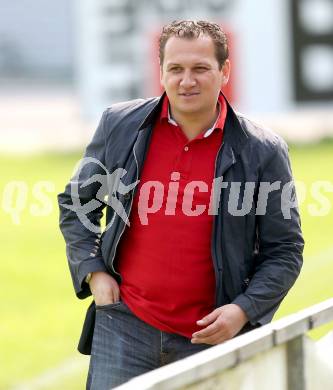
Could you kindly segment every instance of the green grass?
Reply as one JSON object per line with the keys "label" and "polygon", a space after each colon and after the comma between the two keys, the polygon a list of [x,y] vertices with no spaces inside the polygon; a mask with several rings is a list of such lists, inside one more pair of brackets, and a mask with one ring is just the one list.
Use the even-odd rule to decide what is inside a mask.
{"label": "green grass", "polygon": [[[304,263],[300,276],[279,309],[275,316],[276,319],[317,303],[323,300],[328,299],[333,297],[333,286],[332,282],[333,268],[333,241],[332,237],[333,225],[333,208],[330,209],[327,215],[323,216],[313,216],[309,211],[309,205],[314,204],[320,206],[311,193],[311,185],[318,180],[329,181],[333,186],[333,140],[326,140],[318,144],[312,145],[296,146],[290,147],[290,153],[295,180],[304,182],[307,190],[305,199],[300,208],[302,220],[302,228],[305,240]],[[318,338],[328,331],[333,329],[333,324],[331,323],[310,332],[310,336],[314,338]],[[333,207],[333,192],[328,192],[322,191],[329,201]]]}
{"label": "green grass", "polygon": [[[11,383],[33,377],[62,361],[66,357],[74,354],[87,301],[78,301],[74,295],[64,252],[64,242],[57,227],[58,221],[58,213],[55,195],[62,190],[79,155],[45,155],[34,157],[16,158],[4,157],[0,159],[1,166],[7,169],[2,169],[0,189],[3,200],[4,195],[4,185],[13,180],[26,182],[28,190],[26,206],[20,215],[20,224],[14,226],[11,216],[1,209],[2,265],[3,278],[0,291],[2,320],[0,326],[1,342],[0,369],[0,388],[8,388]],[[47,194],[52,200],[53,210],[49,216],[33,217],[30,212],[31,204],[41,204],[33,197],[32,190],[35,183],[42,180],[47,180],[54,184],[54,191]]]}
{"label": "green grass", "polygon": [[[0,343],[0,389],[7,389],[13,384],[28,380],[59,364],[65,359],[75,354],[78,339],[88,301],[80,301],[75,297],[65,256],[63,239],[58,229],[58,209],[55,196],[63,189],[80,154],[50,154],[27,157],[0,156],[1,171],[0,184],[1,205],[3,206],[5,185],[14,180],[26,182],[27,186],[27,195],[25,207],[19,215],[20,223],[16,225],[9,214],[0,209],[1,259],[2,266],[0,296],[1,302]],[[333,251],[332,247],[333,211],[323,217],[314,217],[309,214],[308,205],[315,202],[309,191],[301,208],[303,229],[306,242],[305,253],[305,261],[301,276],[281,306],[275,318],[280,317],[332,297]],[[319,145],[290,147],[294,174],[297,180],[304,181],[309,189],[312,182],[316,180],[325,180],[333,183],[333,142],[326,142]],[[31,216],[30,206],[42,204],[32,195],[35,183],[43,180],[54,183],[54,190],[47,194],[52,201],[52,212],[46,216]],[[57,388],[72,390],[84,388],[87,365],[85,361],[81,370],[64,379],[62,383],[53,383],[51,387],[44,387],[49,390]],[[314,337],[319,337],[333,325],[314,331]],[[327,197],[333,205],[333,193],[328,193]]]}

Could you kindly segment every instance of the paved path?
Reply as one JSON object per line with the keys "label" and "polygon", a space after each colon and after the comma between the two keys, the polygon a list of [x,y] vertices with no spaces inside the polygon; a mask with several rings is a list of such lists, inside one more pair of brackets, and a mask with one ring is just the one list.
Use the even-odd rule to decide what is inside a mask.
{"label": "paved path", "polygon": [[75,94],[70,88],[39,86],[35,88],[31,86],[23,88],[15,87],[9,88],[8,86],[0,89],[0,152],[8,152],[29,153],[38,151],[53,150],[69,150],[82,148],[90,138],[95,125],[83,121],[80,111],[79,100]]}
{"label": "paved path", "polygon": [[[89,123],[83,119],[78,98],[70,88],[54,85],[36,85],[8,84],[0,87],[0,152],[19,153],[29,153],[38,151],[82,149],[90,139],[96,127],[96,123]],[[328,136],[333,137],[333,110],[328,107],[316,108],[318,109],[295,111],[291,113],[279,115],[263,115],[253,117],[257,122],[271,128],[279,133],[286,139],[290,141],[310,142]]]}

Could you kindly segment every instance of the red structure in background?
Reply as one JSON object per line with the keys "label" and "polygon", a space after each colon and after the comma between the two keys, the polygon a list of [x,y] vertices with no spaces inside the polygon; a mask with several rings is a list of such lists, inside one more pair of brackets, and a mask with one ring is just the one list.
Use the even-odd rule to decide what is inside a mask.
{"label": "red structure in background", "polygon": [[[147,77],[146,89],[146,96],[158,96],[164,91],[160,84],[160,74],[158,52],[158,41],[161,29],[160,27],[159,29],[155,29],[149,33],[148,38],[151,43],[150,50],[149,60],[150,66],[146,68],[149,69],[149,74],[145,77]],[[231,62],[231,73],[229,81],[223,91],[228,100],[232,104],[237,102],[237,93],[236,86],[235,77],[237,66],[233,53],[235,52],[235,38],[230,29],[225,26],[221,24],[228,37],[229,49],[229,58]]]}

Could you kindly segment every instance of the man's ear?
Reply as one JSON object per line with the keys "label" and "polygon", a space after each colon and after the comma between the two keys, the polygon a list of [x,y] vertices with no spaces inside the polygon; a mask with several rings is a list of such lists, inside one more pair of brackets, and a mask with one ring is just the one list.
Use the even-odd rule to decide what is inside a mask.
{"label": "man's ear", "polygon": [[228,83],[230,75],[230,61],[227,59],[223,65],[221,70],[222,72],[222,87],[223,87]]}
{"label": "man's ear", "polygon": [[163,75],[163,69],[161,64],[159,68],[160,78],[160,84],[162,88],[164,88]]}

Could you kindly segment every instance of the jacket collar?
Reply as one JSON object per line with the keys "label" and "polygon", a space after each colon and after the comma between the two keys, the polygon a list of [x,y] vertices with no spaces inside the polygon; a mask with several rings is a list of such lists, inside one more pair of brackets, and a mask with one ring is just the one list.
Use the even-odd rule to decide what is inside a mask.
{"label": "jacket collar", "polygon": [[[227,104],[227,115],[224,127],[224,144],[230,146],[234,154],[239,155],[244,145],[248,141],[248,136],[246,132],[242,127],[235,112],[228,101],[223,93],[221,92],[225,99]],[[165,91],[160,97],[152,99],[151,104],[151,108],[149,112],[140,125],[139,130],[143,130],[150,126],[154,124],[158,117],[162,108],[163,99],[166,94]]]}
{"label": "jacket collar", "polygon": [[242,126],[239,120],[237,115],[226,98],[227,106],[227,115],[224,127],[224,144],[229,145],[235,154],[236,155],[240,154],[242,149],[248,140],[249,137],[245,130]]}
{"label": "jacket collar", "polygon": [[153,98],[151,102],[151,106],[150,110],[142,122],[139,128],[139,131],[145,129],[149,126],[155,123],[161,111],[163,102],[163,99],[166,94],[165,92],[159,97]]}

